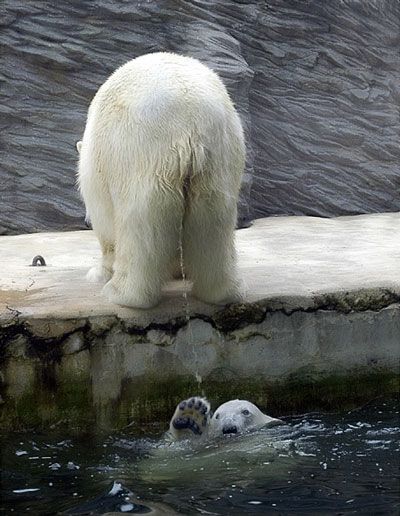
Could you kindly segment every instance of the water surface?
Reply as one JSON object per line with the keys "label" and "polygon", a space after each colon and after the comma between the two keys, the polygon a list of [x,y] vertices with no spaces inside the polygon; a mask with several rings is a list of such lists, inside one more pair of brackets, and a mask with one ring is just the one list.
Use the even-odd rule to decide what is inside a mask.
{"label": "water surface", "polygon": [[74,438],[60,434],[13,434],[2,437],[2,470],[0,500],[0,514],[29,514],[49,515],[61,512],[80,514],[104,514],[108,512],[148,513],[147,507],[154,507],[157,514],[295,514],[368,514],[381,515],[400,514],[399,444],[400,440],[399,405],[395,398],[372,402],[352,412],[330,414],[316,413],[284,418],[287,425],[244,436],[227,437],[200,447],[193,447],[186,443],[167,447],[160,436],[118,434],[94,438]]}

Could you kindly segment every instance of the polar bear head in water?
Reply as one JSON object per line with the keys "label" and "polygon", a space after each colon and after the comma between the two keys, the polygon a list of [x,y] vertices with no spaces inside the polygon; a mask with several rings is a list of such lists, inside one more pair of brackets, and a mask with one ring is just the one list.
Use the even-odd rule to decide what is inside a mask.
{"label": "polar bear head in water", "polygon": [[231,400],[219,406],[211,417],[210,412],[210,404],[205,398],[193,397],[179,403],[171,420],[168,434],[170,438],[175,440],[185,438],[204,436],[212,438],[228,434],[239,434],[253,430],[284,424],[281,420],[273,418],[264,414],[251,402],[244,400]]}
{"label": "polar bear head in water", "polygon": [[234,434],[259,429],[268,426],[274,426],[278,424],[282,424],[282,421],[266,415],[259,410],[258,407],[249,401],[236,399],[227,402],[221,405],[209,420],[208,431],[209,436],[216,436],[226,434]]}

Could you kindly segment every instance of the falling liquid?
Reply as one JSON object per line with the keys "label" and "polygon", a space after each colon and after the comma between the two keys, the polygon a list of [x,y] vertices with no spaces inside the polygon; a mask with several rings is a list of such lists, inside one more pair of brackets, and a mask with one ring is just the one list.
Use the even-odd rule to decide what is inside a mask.
{"label": "falling liquid", "polygon": [[[182,238],[183,232],[183,220],[180,229],[179,247],[180,259],[180,270],[184,288],[183,292],[183,296],[185,311],[185,318],[187,326],[188,332],[188,343],[191,348],[196,368],[194,375],[198,384],[199,391],[200,391],[202,382],[202,377],[199,373],[197,368],[198,360],[197,354],[195,348],[191,324],[190,315],[190,310],[188,297],[187,290],[187,281],[185,269],[184,264],[184,258]],[[204,395],[203,389],[200,394]]]}

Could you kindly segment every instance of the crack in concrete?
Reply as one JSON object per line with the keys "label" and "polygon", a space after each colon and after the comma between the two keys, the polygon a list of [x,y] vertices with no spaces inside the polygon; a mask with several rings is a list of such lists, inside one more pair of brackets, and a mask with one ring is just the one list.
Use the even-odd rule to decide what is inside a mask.
{"label": "crack in concrete", "polygon": [[36,280],[32,278],[29,278],[31,282],[25,289],[25,292],[29,292],[27,291],[34,285]]}
{"label": "crack in concrete", "polygon": [[151,323],[144,327],[134,326],[126,326],[125,322],[119,319],[128,334],[143,335],[152,330],[160,330],[170,335],[174,335],[191,321],[198,319],[209,324],[218,331],[226,334],[251,324],[260,324],[265,321],[268,314],[279,313],[289,317],[296,313],[316,313],[320,311],[335,311],[339,313],[348,314],[352,312],[364,312],[369,311],[378,312],[394,304],[400,304],[400,295],[388,289],[362,290],[361,291],[333,293],[313,297],[314,306],[286,308],[273,306],[279,300],[272,300],[265,302],[236,304],[230,305],[210,316],[198,313],[193,314],[188,318],[184,316],[175,319],[175,322],[161,323]]}
{"label": "crack in concrete", "polygon": [[18,319],[22,312],[7,305],[6,304],[6,309],[12,313],[14,317],[18,320]]}

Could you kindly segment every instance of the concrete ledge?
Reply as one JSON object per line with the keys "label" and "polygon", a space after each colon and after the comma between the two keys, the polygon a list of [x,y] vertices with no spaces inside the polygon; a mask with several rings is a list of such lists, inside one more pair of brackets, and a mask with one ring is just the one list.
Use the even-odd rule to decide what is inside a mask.
{"label": "concrete ledge", "polygon": [[[131,423],[168,417],[178,398],[202,391],[217,402],[233,397],[246,397],[276,413],[324,407],[360,400],[397,389],[400,350],[400,213],[334,218],[289,217],[260,219],[250,228],[238,231],[239,270],[245,286],[245,298],[242,304],[220,307],[206,305],[189,297],[189,306],[185,306],[182,282],[171,282],[166,288],[163,302],[155,309],[144,311],[109,305],[101,294],[101,285],[85,283],[84,276],[99,256],[98,244],[91,231],[35,234],[0,238],[0,259],[3,265],[0,286],[0,378],[1,384],[0,427],[16,428],[45,425],[68,424],[86,429],[95,423],[96,428],[122,427]],[[45,256],[47,267],[30,267],[32,259],[37,253]]]}

